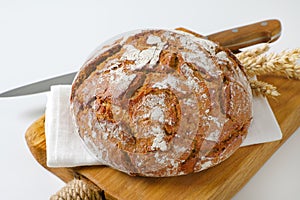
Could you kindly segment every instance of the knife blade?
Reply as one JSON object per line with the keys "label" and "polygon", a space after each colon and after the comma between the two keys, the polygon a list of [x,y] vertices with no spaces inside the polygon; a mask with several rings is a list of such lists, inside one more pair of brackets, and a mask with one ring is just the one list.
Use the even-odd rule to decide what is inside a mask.
{"label": "knife blade", "polygon": [[46,91],[50,91],[50,89],[51,85],[64,84],[71,84],[77,72],[73,72],[71,73],[70,73],[40,81],[26,85],[10,90],[0,94],[0,97],[11,97],[27,95],[44,92]]}
{"label": "knife blade", "polygon": [[[219,43],[221,46],[226,47],[236,52],[241,48],[247,47],[255,44],[269,42],[274,42],[280,37],[281,33],[281,25],[280,21],[275,19],[271,19],[235,28],[233,28],[223,31],[208,35],[206,38]],[[50,90],[51,85],[62,84],[71,84],[77,72],[74,72],[51,78],[33,83],[10,90],[7,91],[0,94],[0,97],[10,97],[26,95],[38,93],[48,91]],[[197,36],[201,36],[201,35],[192,31],[188,30],[184,28],[175,28],[178,30],[188,32]]]}

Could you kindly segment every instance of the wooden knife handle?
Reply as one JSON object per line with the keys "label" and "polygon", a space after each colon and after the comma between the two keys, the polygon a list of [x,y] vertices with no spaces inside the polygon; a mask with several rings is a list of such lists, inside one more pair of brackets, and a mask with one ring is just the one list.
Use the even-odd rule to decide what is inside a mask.
{"label": "wooden knife handle", "polygon": [[207,38],[213,41],[217,42],[222,46],[226,47],[234,51],[239,49],[260,43],[274,42],[280,37],[281,33],[281,25],[280,21],[274,19],[272,20],[268,20],[259,22],[252,24],[215,33],[207,36]]}
{"label": "wooden knife handle", "polygon": [[[281,23],[277,20],[273,19],[271,20],[267,20],[240,27],[234,28],[227,30],[219,32],[206,36],[207,39],[214,41],[220,44],[221,46],[226,47],[234,51],[239,50],[239,49],[260,43],[264,43],[276,41],[280,37],[281,31]],[[175,28],[178,30],[184,31],[192,34],[198,37],[206,37],[197,33],[184,28]]]}

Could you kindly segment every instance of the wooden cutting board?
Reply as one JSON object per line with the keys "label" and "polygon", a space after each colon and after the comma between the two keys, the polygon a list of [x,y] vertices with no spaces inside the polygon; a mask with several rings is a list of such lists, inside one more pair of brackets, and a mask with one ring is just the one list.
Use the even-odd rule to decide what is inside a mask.
{"label": "wooden cutting board", "polygon": [[156,178],[132,177],[107,167],[100,166],[68,168],[50,168],[46,166],[46,150],[44,128],[44,116],[39,119],[30,126],[26,133],[27,144],[36,160],[45,168],[66,182],[71,181],[76,176],[84,177],[96,184],[99,188],[103,189],[107,199],[122,199],[126,200],[145,199],[229,199],[241,189],[248,181],[272,155],[292,134],[300,126],[300,81],[287,79],[276,77],[260,77],[260,79],[273,84],[277,86],[281,96],[268,99],[272,109],[282,130],[283,138],[281,141],[243,147],[236,151],[230,158],[218,165],[202,172],[185,176],[166,178]]}

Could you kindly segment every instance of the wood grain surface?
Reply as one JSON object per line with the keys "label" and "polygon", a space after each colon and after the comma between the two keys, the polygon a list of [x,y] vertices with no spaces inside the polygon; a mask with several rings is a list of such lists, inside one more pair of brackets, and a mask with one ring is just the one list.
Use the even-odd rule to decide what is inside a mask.
{"label": "wood grain surface", "polygon": [[[234,28],[227,30],[215,33],[205,36],[208,39],[218,43],[219,45],[230,49],[234,52],[238,52],[239,49],[261,43],[270,43],[276,41],[280,37],[281,33],[281,21],[274,19],[270,19],[239,27]],[[198,37],[204,37],[200,34],[182,27],[180,27],[175,30],[180,30],[189,33]]]}
{"label": "wood grain surface", "polygon": [[214,167],[198,173],[185,176],[166,178],[156,178],[132,177],[107,167],[101,166],[66,168],[50,168],[46,166],[46,150],[44,128],[44,115],[31,125],[26,132],[26,141],[34,157],[41,165],[66,182],[70,181],[76,176],[81,176],[86,178],[94,183],[100,188],[104,190],[107,199],[122,199],[126,200],[145,199],[228,199],[238,192],[272,155],[292,134],[300,126],[300,81],[276,77],[260,77],[260,79],[273,84],[277,86],[281,96],[268,99],[270,104],[279,124],[283,134],[283,139],[280,141],[243,147],[237,150],[229,159]]}

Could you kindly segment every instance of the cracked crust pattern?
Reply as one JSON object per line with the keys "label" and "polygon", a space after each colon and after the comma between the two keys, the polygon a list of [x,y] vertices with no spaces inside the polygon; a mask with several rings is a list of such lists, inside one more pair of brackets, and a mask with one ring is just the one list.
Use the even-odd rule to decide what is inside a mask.
{"label": "cracked crust pattern", "polygon": [[248,81],[241,65],[231,52],[208,40],[186,33],[178,31],[156,30],[145,30],[125,35],[96,53],[91,59],[87,61],[78,73],[73,83],[71,98],[71,108],[75,124],[82,139],[88,148],[103,164],[132,175],[161,177],[166,176],[177,176],[201,171],[217,164],[229,157],[240,145],[245,137],[252,118],[252,96]]}

